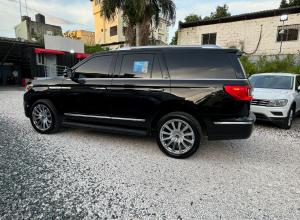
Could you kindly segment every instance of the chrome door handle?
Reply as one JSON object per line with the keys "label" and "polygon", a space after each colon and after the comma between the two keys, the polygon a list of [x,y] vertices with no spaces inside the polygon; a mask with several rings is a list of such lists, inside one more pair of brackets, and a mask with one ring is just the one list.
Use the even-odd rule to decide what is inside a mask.
{"label": "chrome door handle", "polygon": [[165,90],[163,89],[149,89],[150,92],[163,92]]}
{"label": "chrome door handle", "polygon": [[94,87],[94,89],[99,90],[106,90],[106,88],[102,87]]}

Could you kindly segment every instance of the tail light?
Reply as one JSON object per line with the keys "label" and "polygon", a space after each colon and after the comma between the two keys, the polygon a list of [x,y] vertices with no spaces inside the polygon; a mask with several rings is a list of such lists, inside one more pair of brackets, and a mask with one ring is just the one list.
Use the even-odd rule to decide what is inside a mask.
{"label": "tail light", "polygon": [[254,97],[251,94],[251,86],[225,86],[225,91],[230,95],[237,100],[250,100]]}

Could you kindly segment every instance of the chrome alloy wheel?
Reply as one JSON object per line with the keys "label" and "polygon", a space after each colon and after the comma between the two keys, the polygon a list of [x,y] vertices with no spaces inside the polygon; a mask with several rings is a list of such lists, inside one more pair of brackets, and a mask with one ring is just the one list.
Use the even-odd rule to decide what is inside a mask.
{"label": "chrome alloy wheel", "polygon": [[37,129],[42,130],[40,131],[45,131],[49,129],[52,123],[52,116],[50,111],[48,107],[42,104],[37,104],[39,105],[35,106],[32,112],[32,118],[33,122]]}
{"label": "chrome alloy wheel", "polygon": [[195,141],[195,136],[193,130],[189,124],[182,120],[178,119],[173,119],[168,121],[161,127],[160,134],[160,140],[162,145],[166,150],[172,154],[180,155],[185,153],[189,151],[193,146]]}
{"label": "chrome alloy wheel", "polygon": [[291,126],[293,119],[293,108],[292,110],[291,108],[289,117],[288,122],[288,126]]}

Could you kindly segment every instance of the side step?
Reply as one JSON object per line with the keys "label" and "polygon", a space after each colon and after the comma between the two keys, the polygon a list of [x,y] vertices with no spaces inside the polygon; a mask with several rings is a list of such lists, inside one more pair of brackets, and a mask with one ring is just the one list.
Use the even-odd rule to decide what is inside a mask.
{"label": "side step", "polygon": [[97,130],[105,132],[118,133],[129,134],[141,136],[146,136],[151,133],[150,132],[146,130],[131,129],[127,128],[117,127],[102,125],[95,125],[83,123],[77,122],[64,122],[63,121],[62,126],[71,127],[78,127],[90,129]]}

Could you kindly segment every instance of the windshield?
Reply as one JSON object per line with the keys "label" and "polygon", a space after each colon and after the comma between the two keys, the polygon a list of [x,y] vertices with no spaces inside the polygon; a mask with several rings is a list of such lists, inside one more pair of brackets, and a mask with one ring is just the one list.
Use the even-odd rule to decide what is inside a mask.
{"label": "windshield", "polygon": [[253,88],[261,88],[276,89],[280,89],[291,90],[293,87],[293,78],[292,76],[272,75],[253,75],[255,76],[251,76],[249,79]]}

